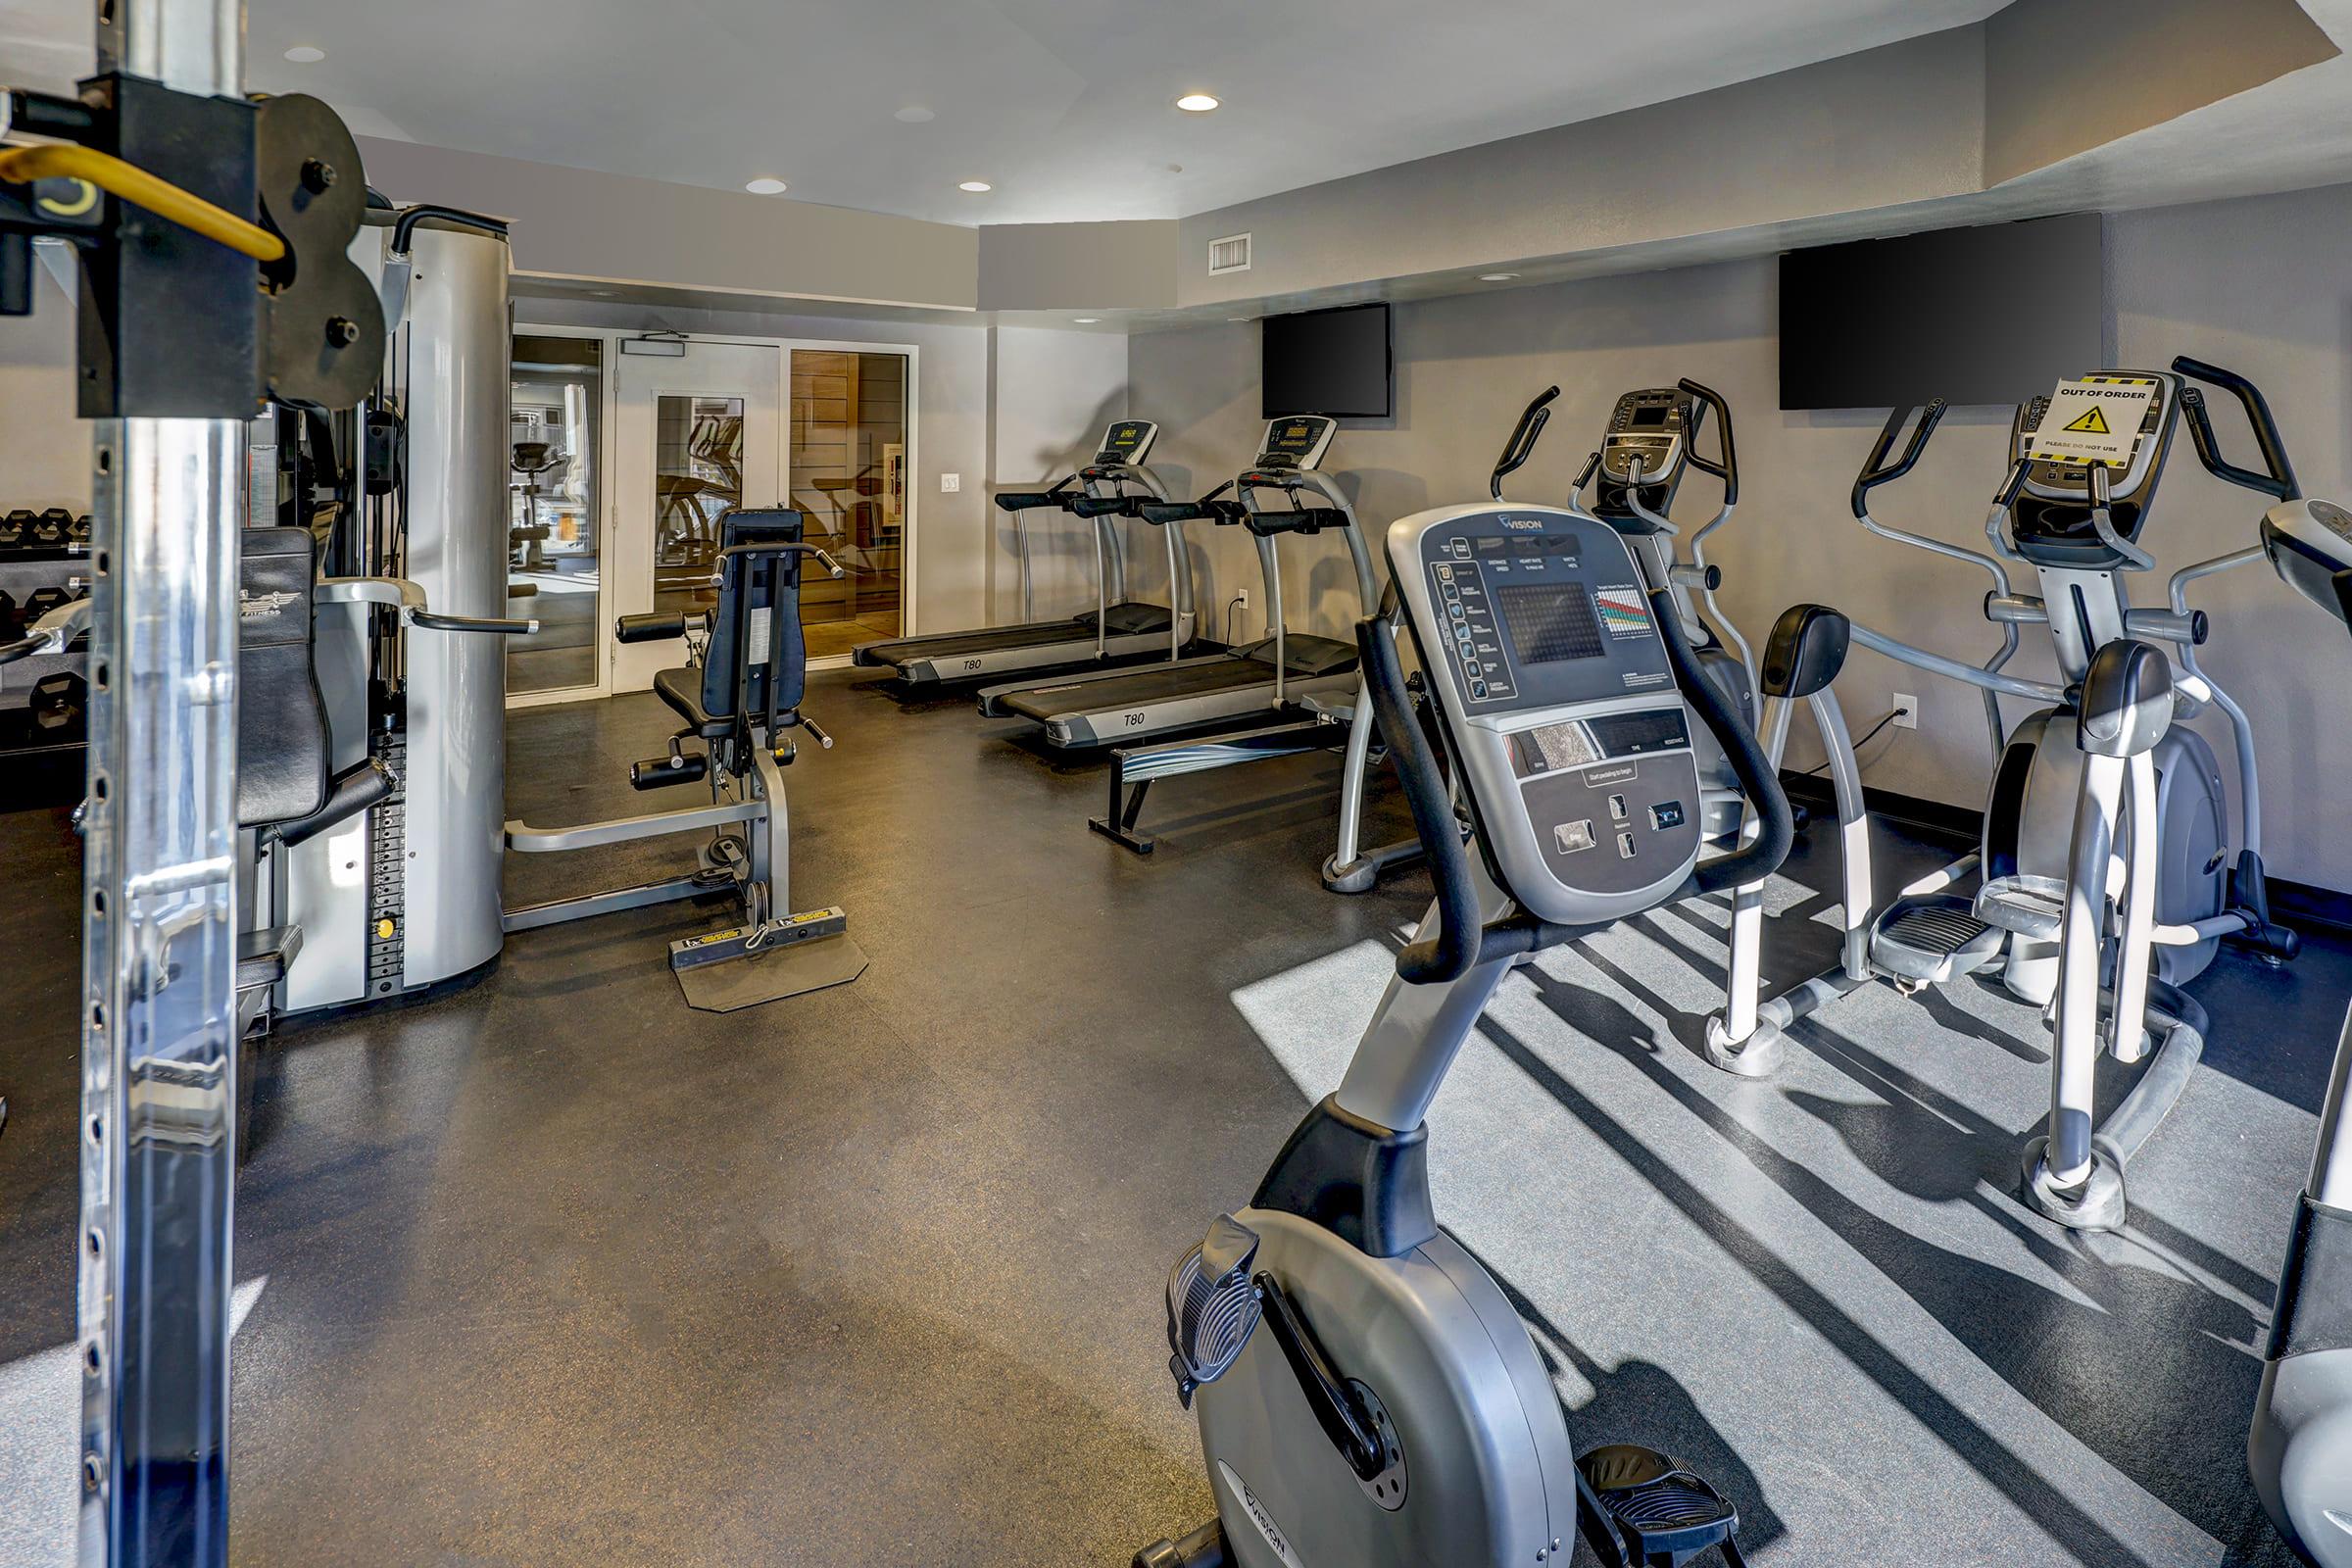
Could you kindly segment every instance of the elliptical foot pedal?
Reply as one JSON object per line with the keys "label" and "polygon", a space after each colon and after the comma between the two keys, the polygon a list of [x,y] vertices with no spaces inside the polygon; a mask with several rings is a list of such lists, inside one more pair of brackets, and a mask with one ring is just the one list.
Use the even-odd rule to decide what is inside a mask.
{"label": "elliptical foot pedal", "polygon": [[1981,917],[1966,895],[1934,894],[1899,899],[1875,922],[1870,935],[1869,953],[1873,967],[1906,985],[1940,984],[1983,968],[2000,953],[2006,934]]}
{"label": "elliptical foot pedal", "polygon": [[2033,875],[2012,875],[1993,878],[1982,886],[1973,905],[1977,915],[1990,924],[2032,941],[2052,942],[2059,940],[2064,918],[2067,884],[2062,878]]}
{"label": "elliptical foot pedal", "polygon": [[1616,1568],[1678,1568],[1708,1549],[1718,1549],[1729,1568],[1746,1568],[1736,1540],[1739,1524],[1737,1509],[1702,1479],[1666,1454],[1641,1446],[1620,1444],[1593,1448],[1578,1459],[1578,1482],[1585,1503],[1585,1536],[1601,1562]]}

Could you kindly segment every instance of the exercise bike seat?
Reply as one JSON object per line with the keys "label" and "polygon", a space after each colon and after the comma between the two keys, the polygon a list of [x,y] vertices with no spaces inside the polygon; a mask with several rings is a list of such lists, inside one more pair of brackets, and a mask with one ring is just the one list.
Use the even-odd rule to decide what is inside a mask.
{"label": "exercise bike seat", "polygon": [[732,733],[734,722],[731,715],[711,715],[703,705],[704,670],[697,666],[681,666],[658,671],[654,678],[654,689],[657,695],[684,719],[698,737],[706,739],[723,739]]}
{"label": "exercise bike seat", "polygon": [[2005,933],[1980,916],[1971,898],[1961,894],[1939,893],[1899,898],[1873,923],[1868,951],[1873,968],[1905,986],[1940,984],[1983,968],[2000,953]]}

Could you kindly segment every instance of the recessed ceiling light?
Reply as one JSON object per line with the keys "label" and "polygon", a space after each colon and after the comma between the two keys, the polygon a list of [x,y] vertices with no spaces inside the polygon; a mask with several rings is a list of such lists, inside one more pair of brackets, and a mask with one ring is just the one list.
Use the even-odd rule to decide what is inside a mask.
{"label": "recessed ceiling light", "polygon": [[1246,322],[1251,319],[1251,318],[1246,317],[1233,317],[1225,318],[1230,322]]}
{"label": "recessed ceiling light", "polygon": [[1204,113],[1216,110],[1220,105],[1220,100],[1214,96],[1204,93],[1191,93],[1176,99],[1176,106],[1181,110],[1194,113]]}
{"label": "recessed ceiling light", "polygon": [[935,119],[935,113],[929,108],[910,104],[896,111],[894,117],[898,122],[913,124],[929,122]]}
{"label": "recessed ceiling light", "polygon": [[967,180],[959,183],[958,189],[970,193],[985,193],[994,189],[991,183],[983,180]]}
{"label": "recessed ceiling light", "polygon": [[760,177],[747,182],[744,188],[751,193],[762,195],[773,195],[785,193],[789,187],[784,180],[771,177]]}
{"label": "recessed ceiling light", "polygon": [[1077,318],[1073,318],[1077,324],[1096,324],[1100,322],[1102,318],[1093,317]]}
{"label": "recessed ceiling light", "polygon": [[1521,275],[1515,272],[1494,272],[1479,275],[1479,281],[1497,282],[1515,280]]}
{"label": "recessed ceiling light", "polygon": [[325,58],[325,51],[318,47],[308,45],[298,45],[285,51],[284,58],[291,62],[308,64],[319,62]]}

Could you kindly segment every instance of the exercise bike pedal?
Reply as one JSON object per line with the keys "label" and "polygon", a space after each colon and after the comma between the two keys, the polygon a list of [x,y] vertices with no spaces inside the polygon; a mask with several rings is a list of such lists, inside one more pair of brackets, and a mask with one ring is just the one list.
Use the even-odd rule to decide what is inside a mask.
{"label": "exercise bike pedal", "polygon": [[1158,1541],[1137,1552],[1131,1561],[1131,1568],[1228,1568],[1232,1560],[1227,1548],[1220,1522],[1214,1520],[1186,1536],[1181,1542]]}
{"label": "exercise bike pedal", "polygon": [[1586,1538],[1602,1563],[1618,1568],[1678,1568],[1708,1549],[1718,1549],[1728,1568],[1746,1568],[1736,1540],[1739,1524],[1738,1510],[1706,1482],[1664,1453],[1640,1446],[1620,1443],[1592,1449],[1578,1459],[1578,1486],[1586,1505],[1582,1513]]}
{"label": "exercise bike pedal", "polygon": [[1977,913],[1969,897],[1955,894],[1935,894],[1898,899],[1873,925],[1868,952],[1873,967],[1908,989],[1942,983],[1984,967],[1999,954],[2006,936]]}

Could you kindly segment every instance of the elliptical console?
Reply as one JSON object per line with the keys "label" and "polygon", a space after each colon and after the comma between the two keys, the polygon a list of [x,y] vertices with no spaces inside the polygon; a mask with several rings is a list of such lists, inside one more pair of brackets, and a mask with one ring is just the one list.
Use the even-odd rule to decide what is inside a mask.
{"label": "elliptical console", "polygon": [[[1167,1327],[1180,1398],[1196,1406],[1219,1518],[1184,1540],[1146,1547],[1137,1568],[1539,1567],[1567,1561],[1579,1517],[1603,1563],[1674,1561],[1713,1544],[1736,1565],[1736,1512],[1666,1456],[1617,1446],[1576,1460],[1555,1390],[1509,1298],[1469,1252],[1438,1228],[1429,1190],[1424,1117],[1445,1074],[1514,959],[1644,910],[1770,874],[1790,846],[1789,807],[1734,703],[1702,672],[1665,589],[1645,591],[1625,539],[1596,517],[1556,508],[1494,505],[1439,509],[1394,523],[1387,540],[1396,591],[1357,631],[1369,695],[1395,754],[1438,890],[1338,1089],[1310,1111],[1274,1161],[1250,1206],[1219,1218],[1170,1275]],[[1701,864],[1693,738],[1701,724],[1728,756],[1762,827],[1746,848]],[[1433,747],[1413,717],[1392,629],[1400,613],[1410,625],[1474,830],[1468,850]]]}

